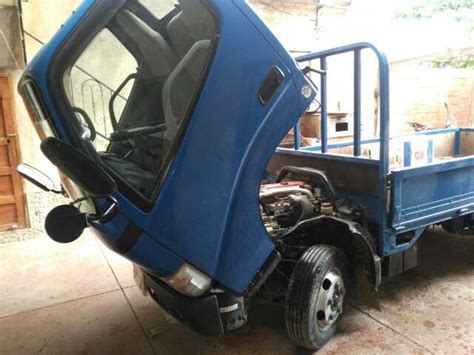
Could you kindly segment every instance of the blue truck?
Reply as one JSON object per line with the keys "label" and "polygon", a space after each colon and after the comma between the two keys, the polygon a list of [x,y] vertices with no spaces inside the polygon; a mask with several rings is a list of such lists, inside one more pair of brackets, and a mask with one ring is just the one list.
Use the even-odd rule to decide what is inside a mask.
{"label": "blue truck", "polygon": [[[441,225],[452,233],[471,233],[474,226],[474,153],[470,147],[474,128],[451,128],[414,133],[426,138],[429,161],[415,166],[408,161],[395,169],[390,163],[390,143],[399,137],[389,135],[389,66],[385,55],[370,43],[357,43],[293,58],[244,0],[191,0],[165,1],[129,0],[103,1],[85,0],[27,67],[18,88],[41,140],[41,150],[59,170],[63,187],[57,188],[47,175],[24,163],[17,168],[21,175],[46,191],[65,194],[73,200],[70,204],[56,207],[46,217],[45,228],[50,237],[59,243],[73,242],[88,227],[111,249],[134,263],[142,289],[168,312],[202,334],[219,335],[245,326],[250,301],[256,297],[282,305],[289,337],[304,348],[319,349],[332,337],[343,312],[347,291],[369,286],[375,290],[384,279],[416,266],[416,242],[428,226]],[[354,90],[353,135],[349,141],[333,142],[328,138],[328,58],[349,54],[353,56]],[[372,51],[379,61],[378,137],[363,139],[361,129],[361,52]],[[314,100],[319,100],[320,141],[302,148],[299,122]],[[453,155],[439,160],[433,152],[440,136],[451,138]],[[278,146],[289,130],[295,132],[292,148]],[[378,153],[368,156],[362,153],[365,146],[376,145]],[[350,147],[352,154],[334,154],[334,148]],[[404,142],[405,158],[411,156],[410,140]]]}

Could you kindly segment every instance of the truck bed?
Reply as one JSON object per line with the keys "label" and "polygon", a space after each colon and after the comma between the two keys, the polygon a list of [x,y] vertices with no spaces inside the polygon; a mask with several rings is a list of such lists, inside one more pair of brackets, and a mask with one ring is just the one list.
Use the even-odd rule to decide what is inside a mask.
{"label": "truck bed", "polygon": [[[380,226],[380,235],[384,236],[380,246],[381,252],[385,255],[410,248],[422,232],[427,226],[469,214],[474,213],[474,128],[461,129],[450,128],[443,130],[430,131],[414,134],[431,137],[453,135],[452,148],[446,145],[447,139],[434,139],[442,144],[438,147],[435,143],[431,148],[433,158],[425,163],[415,162],[408,166],[392,167],[384,179],[380,179],[380,161],[377,156],[371,158],[332,153],[330,144],[328,153],[321,153],[319,145],[297,149],[278,148],[267,166],[267,173],[276,174],[280,168],[286,165],[309,167],[325,171],[337,191],[338,198],[349,198],[360,203],[366,207],[368,219]],[[403,242],[397,241],[397,236],[406,234],[411,231],[412,238]],[[332,149],[337,149],[344,145],[349,146],[354,142],[333,145]],[[379,143],[368,139],[361,145]],[[381,190],[381,184],[387,185]]]}

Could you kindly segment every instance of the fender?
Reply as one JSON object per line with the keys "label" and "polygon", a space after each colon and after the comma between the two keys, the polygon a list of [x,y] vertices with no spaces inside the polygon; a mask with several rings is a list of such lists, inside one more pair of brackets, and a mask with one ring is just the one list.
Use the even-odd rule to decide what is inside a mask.
{"label": "fender", "polygon": [[332,216],[320,216],[302,221],[289,231],[286,235],[282,237],[282,241],[289,241],[303,234],[308,235],[314,243],[320,243],[332,245],[344,251],[348,257],[353,262],[355,267],[361,267],[365,262],[369,267],[371,284],[376,290],[381,282],[381,259],[376,253],[376,241],[369,231],[358,223],[343,218]]}

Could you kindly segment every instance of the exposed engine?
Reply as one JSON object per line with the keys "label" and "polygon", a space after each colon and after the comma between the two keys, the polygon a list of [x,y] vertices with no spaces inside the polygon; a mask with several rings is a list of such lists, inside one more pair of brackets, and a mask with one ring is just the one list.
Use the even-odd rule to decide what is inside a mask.
{"label": "exposed engine", "polygon": [[[324,224],[312,219],[317,219],[331,216],[337,219],[354,221],[363,226],[367,226],[365,208],[359,204],[350,200],[341,199],[336,201],[336,192],[324,171],[317,170],[312,168],[287,166],[281,169],[276,178],[271,177],[271,182],[263,183],[260,187],[259,195],[261,215],[265,228],[275,244],[276,249],[282,259],[267,280],[258,291],[258,297],[272,302],[285,303],[288,287],[288,283],[293,274],[295,265],[309,245],[324,243],[325,238],[338,229],[324,230],[324,226],[334,226],[340,224]],[[302,224],[307,224],[307,228]]]}
{"label": "exposed engine", "polygon": [[259,197],[262,219],[266,229],[269,234],[273,239],[277,239],[283,236],[292,228],[302,221],[322,215],[334,215],[343,214],[347,218],[355,220],[360,220],[363,216],[363,208],[360,206],[352,206],[350,202],[346,201],[337,201],[337,206],[336,208],[335,192],[332,186],[323,172],[315,169],[294,167],[284,167],[281,170],[276,183],[265,183],[261,185]]}
{"label": "exposed engine", "polygon": [[267,231],[272,238],[281,236],[289,229],[298,223],[299,221],[313,217],[318,214],[320,207],[320,199],[316,197],[318,194],[312,186],[308,185],[301,181],[291,181],[279,183],[262,185],[260,191],[260,199],[262,218]]}

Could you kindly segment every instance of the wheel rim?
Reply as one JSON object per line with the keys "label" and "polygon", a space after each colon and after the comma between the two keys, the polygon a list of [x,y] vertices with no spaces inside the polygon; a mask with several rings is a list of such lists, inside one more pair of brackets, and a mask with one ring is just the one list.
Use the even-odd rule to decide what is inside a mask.
{"label": "wheel rim", "polygon": [[338,318],[342,313],[344,297],[346,292],[341,271],[335,267],[328,271],[322,280],[320,287],[316,304],[316,324],[319,329],[323,331],[329,328]]}

